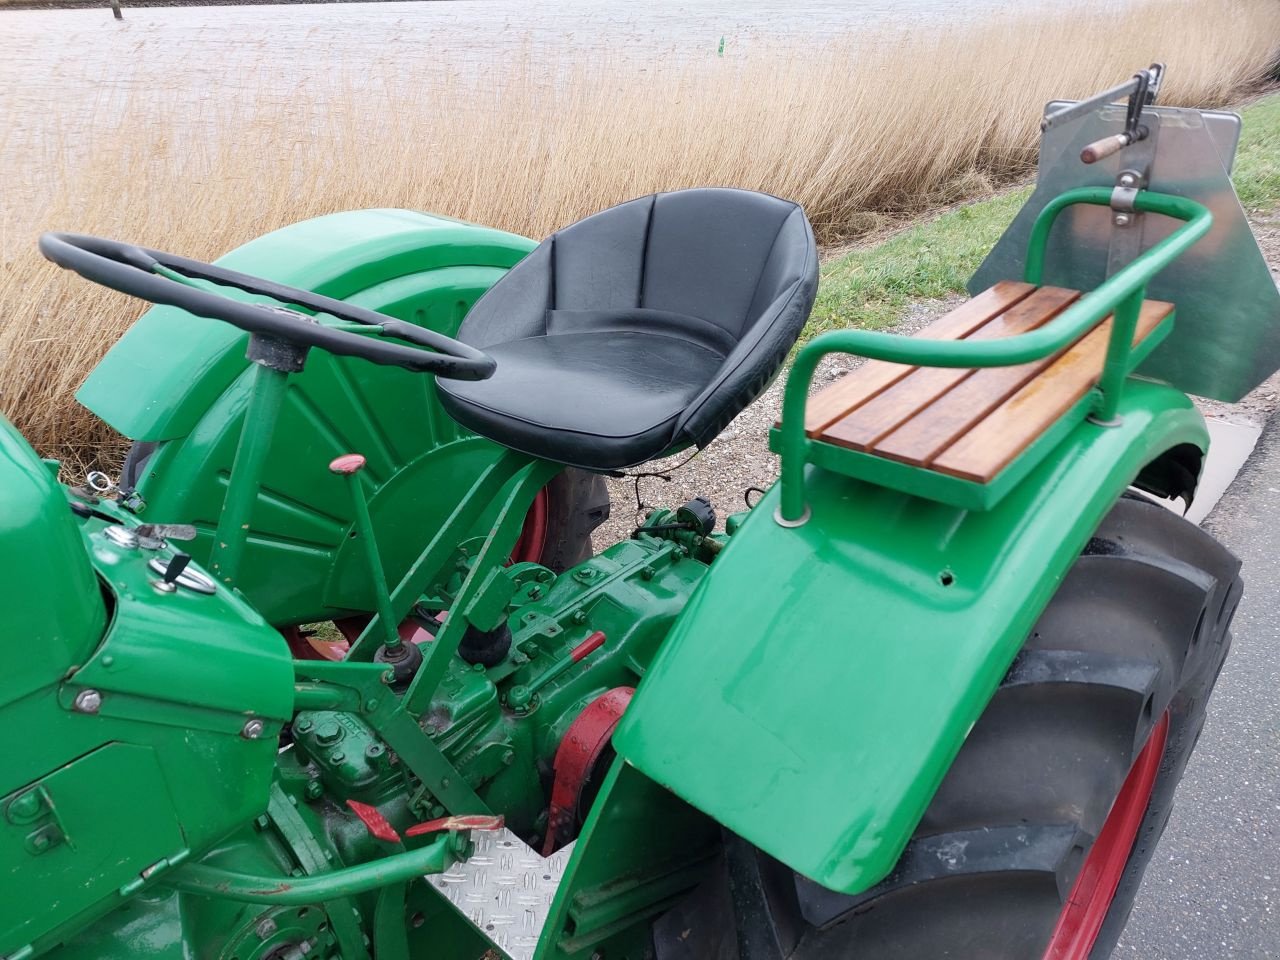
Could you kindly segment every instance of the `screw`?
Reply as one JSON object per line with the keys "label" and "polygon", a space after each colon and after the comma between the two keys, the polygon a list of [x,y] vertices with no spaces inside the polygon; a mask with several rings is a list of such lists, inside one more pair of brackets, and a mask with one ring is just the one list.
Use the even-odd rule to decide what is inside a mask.
{"label": "screw", "polygon": [[74,708],[76,711],[88,714],[95,714],[99,712],[102,701],[102,696],[98,691],[91,689],[87,689],[78,693],[74,700]]}
{"label": "screw", "polygon": [[1127,214],[1120,213],[1114,217],[1114,224],[1119,227],[1127,227],[1131,222],[1131,217]]}
{"label": "screw", "polygon": [[12,801],[9,808],[10,816],[25,819],[33,818],[38,814],[41,806],[41,800],[35,791],[29,791]]}
{"label": "screw", "polygon": [[337,750],[330,754],[329,760],[332,764],[340,764],[346,760],[345,755],[341,750]]}
{"label": "screw", "polygon": [[382,745],[377,743],[371,743],[366,747],[365,754],[368,759],[375,759],[382,756],[384,752],[384,749]]}
{"label": "screw", "polygon": [[278,926],[274,919],[268,917],[261,920],[255,927],[255,932],[259,939],[265,941],[277,932]]}
{"label": "screw", "polygon": [[319,726],[315,736],[317,742],[323,745],[331,745],[342,739],[342,731],[338,724],[332,720]]}
{"label": "screw", "polygon": [[1132,187],[1136,185],[1137,179],[1134,174],[1126,172],[1121,175],[1119,179],[1120,185],[1126,187]]}
{"label": "screw", "polygon": [[294,725],[295,732],[303,734],[310,732],[313,726],[311,719],[299,719]]}
{"label": "screw", "polygon": [[254,740],[260,738],[264,731],[265,726],[262,720],[254,718],[247,721],[242,728],[241,733],[242,737],[249,740]]}
{"label": "screw", "polygon": [[308,780],[305,789],[305,794],[307,799],[312,800],[318,799],[323,793],[323,786],[319,779]]}
{"label": "screw", "polygon": [[578,610],[573,615],[572,622],[577,625],[581,625],[587,623],[588,616],[586,612],[582,610]]}

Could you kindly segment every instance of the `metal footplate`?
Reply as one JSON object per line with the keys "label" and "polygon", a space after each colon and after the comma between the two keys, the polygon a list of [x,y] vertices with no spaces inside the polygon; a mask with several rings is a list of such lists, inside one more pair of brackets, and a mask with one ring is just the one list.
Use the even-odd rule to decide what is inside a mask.
{"label": "metal footplate", "polygon": [[542,857],[508,828],[497,831],[479,830],[471,832],[475,848],[472,856],[444,873],[428,878],[430,883],[500,951],[511,960],[529,960],[533,957],[558,887],[573,851],[572,843],[548,857]]}

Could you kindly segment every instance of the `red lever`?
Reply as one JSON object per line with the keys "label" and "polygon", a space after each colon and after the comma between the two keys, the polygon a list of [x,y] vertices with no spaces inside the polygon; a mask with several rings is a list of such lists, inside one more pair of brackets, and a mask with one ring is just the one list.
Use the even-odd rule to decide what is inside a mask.
{"label": "red lever", "polygon": [[405,830],[405,836],[419,836],[439,832],[469,830],[501,830],[505,825],[504,816],[474,815],[462,815],[440,818],[412,826]]}
{"label": "red lever", "polygon": [[592,653],[605,643],[606,639],[606,635],[601,631],[595,631],[576,647],[572,651],[570,655],[571,661],[577,663]]}
{"label": "red lever", "polygon": [[347,805],[365,825],[371,835],[377,839],[389,842],[399,842],[401,837],[376,807],[349,798]]}

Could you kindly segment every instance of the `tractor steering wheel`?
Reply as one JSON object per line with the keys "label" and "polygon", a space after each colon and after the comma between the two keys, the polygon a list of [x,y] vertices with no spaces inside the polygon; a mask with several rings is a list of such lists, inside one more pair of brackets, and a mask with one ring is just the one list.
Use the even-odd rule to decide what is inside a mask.
{"label": "tractor steering wheel", "polygon": [[[459,380],[482,380],[492,376],[497,363],[484,352],[428,329],[342,301],[195,260],[134,245],[87,235],[49,232],[40,236],[39,249],[47,259],[103,286],[155,303],[174,306],[196,315],[227,322],[247,332],[341,355]],[[426,350],[382,341],[375,337],[334,329],[283,305],[302,307],[341,319],[380,328],[381,333],[430,349]],[[246,303],[193,284],[197,279],[270,298],[283,306]]]}

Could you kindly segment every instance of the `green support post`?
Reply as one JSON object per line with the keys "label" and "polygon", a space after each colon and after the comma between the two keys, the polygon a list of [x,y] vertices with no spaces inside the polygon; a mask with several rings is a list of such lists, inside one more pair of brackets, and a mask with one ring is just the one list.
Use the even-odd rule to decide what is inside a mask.
{"label": "green support post", "polygon": [[471,610],[490,585],[490,575],[505,563],[518,537],[526,515],[536,495],[563,467],[550,462],[510,454],[523,460],[511,490],[503,501],[496,519],[452,607],[443,629],[432,644],[403,701],[403,709],[415,717],[426,710],[436,689],[459,645],[470,621]]}
{"label": "green support post", "polygon": [[283,404],[288,383],[289,373],[258,363],[251,372],[254,380],[214,540],[209,571],[222,583],[235,586],[251,520],[253,506],[258,496],[263,467],[271,447],[276,423]]}

